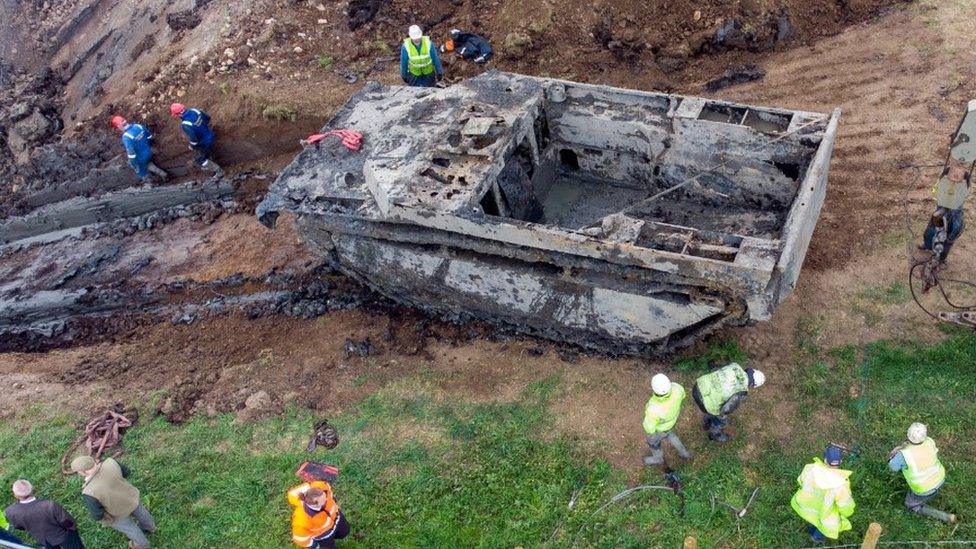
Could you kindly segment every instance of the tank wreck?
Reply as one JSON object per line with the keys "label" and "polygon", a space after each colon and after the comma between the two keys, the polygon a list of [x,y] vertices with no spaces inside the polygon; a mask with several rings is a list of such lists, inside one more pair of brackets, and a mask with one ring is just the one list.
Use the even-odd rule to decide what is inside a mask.
{"label": "tank wreck", "polygon": [[326,128],[349,128],[364,135],[361,150],[350,150],[329,139],[306,148],[281,174],[256,212],[271,227],[280,211],[294,212],[302,239],[345,273],[397,301],[452,320],[480,320],[614,354],[654,354],[688,344],[723,325],[767,320],[794,288],[825,197],[829,165],[840,111],[827,114],[751,106],[688,96],[637,91],[491,71],[442,90],[368,84],[329,121]]}

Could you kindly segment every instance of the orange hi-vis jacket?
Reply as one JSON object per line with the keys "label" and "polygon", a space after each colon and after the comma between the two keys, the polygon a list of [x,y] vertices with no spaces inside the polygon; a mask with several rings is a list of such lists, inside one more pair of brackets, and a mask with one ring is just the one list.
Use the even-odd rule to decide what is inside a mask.
{"label": "orange hi-vis jacket", "polygon": [[[296,486],[290,489],[287,494],[288,501],[294,508],[292,516],[292,541],[299,547],[311,547],[320,539],[328,537],[336,528],[339,512],[339,508],[334,498],[331,486],[325,481],[316,480]],[[299,496],[314,487],[323,490],[326,496],[326,502],[322,510],[311,516]]]}

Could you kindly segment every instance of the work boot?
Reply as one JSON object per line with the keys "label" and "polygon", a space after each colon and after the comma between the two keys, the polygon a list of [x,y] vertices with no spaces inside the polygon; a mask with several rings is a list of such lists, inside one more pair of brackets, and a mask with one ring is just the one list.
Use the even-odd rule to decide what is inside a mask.
{"label": "work boot", "polygon": [[650,455],[643,458],[644,464],[648,466],[655,466],[663,464],[663,457],[658,455]]}
{"label": "work boot", "polygon": [[728,434],[723,431],[719,431],[717,432],[709,432],[708,437],[710,440],[721,443],[727,442],[730,438]]}
{"label": "work boot", "polygon": [[152,173],[164,179],[168,179],[170,177],[169,173],[159,167],[153,162],[149,162],[147,166],[148,170]]}
{"label": "work boot", "polygon": [[928,506],[921,506],[916,512],[920,515],[939,520],[948,524],[952,524],[957,521],[957,517],[953,514],[948,513]]}
{"label": "work boot", "polygon": [[218,164],[211,160],[206,160],[201,166],[201,168],[207,171],[210,171],[218,175],[222,174],[223,172],[222,168]]}

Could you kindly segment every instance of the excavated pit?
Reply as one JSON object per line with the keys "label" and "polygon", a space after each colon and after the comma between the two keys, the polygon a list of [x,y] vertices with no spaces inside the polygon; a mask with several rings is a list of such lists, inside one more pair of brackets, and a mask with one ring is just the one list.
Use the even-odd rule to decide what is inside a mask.
{"label": "excavated pit", "polygon": [[353,153],[330,141],[306,150],[279,177],[257,213],[269,225],[282,209],[295,212],[307,243],[352,276],[397,300],[454,320],[480,319],[614,353],[650,354],[686,344],[724,324],[766,320],[795,284],[823,199],[839,110],[831,115],[742,105],[691,97],[624,90],[492,71],[442,91],[366,85],[326,127],[349,127],[365,133],[364,149]]}

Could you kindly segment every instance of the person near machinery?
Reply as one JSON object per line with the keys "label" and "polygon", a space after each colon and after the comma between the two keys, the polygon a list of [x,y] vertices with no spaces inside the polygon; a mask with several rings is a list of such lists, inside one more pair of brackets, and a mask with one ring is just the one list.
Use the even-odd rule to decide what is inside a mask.
{"label": "person near machinery", "polygon": [[478,64],[483,64],[488,62],[493,56],[493,51],[489,42],[483,37],[477,34],[468,32],[463,32],[458,29],[452,29],[450,32],[450,39],[447,44],[441,45],[441,52],[450,51],[454,51],[464,59],[473,61]]}
{"label": "person near machinery", "polygon": [[292,488],[287,493],[287,500],[293,508],[292,519],[292,542],[298,547],[318,549],[333,549],[336,545],[336,540],[345,538],[350,532],[350,526],[335,499],[331,485],[324,480],[315,480],[310,482],[306,482]]}
{"label": "person near machinery", "polygon": [[82,493],[84,503],[93,519],[125,535],[130,541],[128,546],[132,549],[144,549],[151,546],[146,534],[156,532],[156,525],[152,516],[140,501],[140,491],[127,480],[130,470],[112,458],[97,462],[89,456],[79,456],[70,463],[71,470],[83,478]]}
{"label": "person near machinery", "polygon": [[906,507],[914,513],[948,523],[955,523],[957,516],[928,506],[927,502],[936,496],[945,482],[946,471],[938,456],[938,450],[933,439],[928,436],[926,424],[915,422],[910,425],[907,432],[908,442],[893,449],[889,455],[888,465],[890,470],[903,473],[908,489],[904,503]]}
{"label": "person near machinery", "polygon": [[837,540],[841,532],[852,529],[850,519],[855,509],[855,503],[852,497],[849,478],[852,471],[840,469],[842,461],[842,450],[838,446],[828,445],[823,454],[823,459],[814,458],[813,462],[806,465],[797,479],[799,488],[791,500],[791,507],[808,525],[808,531],[814,543],[822,543],[828,539]]}
{"label": "person near machinery", "polygon": [[685,390],[680,384],[672,383],[664,373],[658,373],[652,377],[652,395],[646,404],[643,425],[645,433],[645,440],[651,451],[650,455],[644,457],[644,465],[660,465],[664,463],[664,457],[662,442],[667,439],[682,459],[687,459],[691,456],[674,430],[685,394]]}
{"label": "person near machinery", "polygon": [[180,119],[181,128],[188,138],[190,149],[196,153],[195,162],[202,169],[217,173],[222,173],[221,167],[212,160],[211,156],[215,138],[215,134],[210,126],[210,116],[205,112],[196,108],[188,108],[180,103],[173,103],[170,107],[170,116]]}
{"label": "person near machinery", "polygon": [[17,501],[5,509],[4,514],[11,527],[28,532],[31,536],[46,549],[85,549],[75,519],[63,506],[49,499],[39,499],[35,496],[33,484],[24,479],[19,479],[12,484],[12,492]]}
{"label": "person near machinery", "polygon": [[111,126],[116,130],[121,132],[121,139],[127,155],[129,165],[133,168],[140,179],[147,177],[150,172],[164,179],[168,178],[169,174],[157,166],[152,160],[152,153],[150,141],[154,138],[151,131],[144,125],[127,121],[124,117],[116,115],[111,118]]}
{"label": "person near machinery", "polygon": [[976,98],[968,103],[967,112],[956,131],[950,138],[950,150],[941,175],[934,189],[937,207],[929,222],[921,248],[935,252],[940,245],[942,251],[937,260],[944,262],[947,258],[950,250],[964,229],[964,206],[970,191],[972,174],[976,157]]}
{"label": "person near machinery", "polygon": [[766,380],[763,372],[750,368],[743,369],[738,363],[730,363],[701,376],[695,382],[692,392],[693,399],[704,414],[703,427],[711,441],[726,442],[730,437],[725,431],[728,415],[735,411],[748,395],[750,389],[762,386]]}
{"label": "person near machinery", "polygon": [[429,36],[424,35],[419,25],[411,25],[408,31],[408,38],[404,39],[401,49],[400,62],[400,69],[401,77],[407,85],[417,87],[434,87],[443,77],[443,68],[435,46]]}

